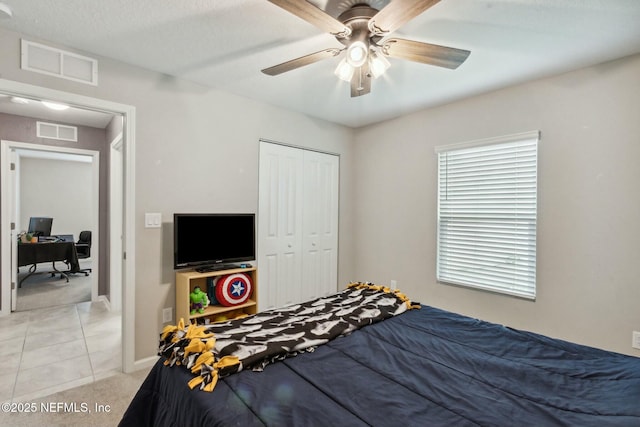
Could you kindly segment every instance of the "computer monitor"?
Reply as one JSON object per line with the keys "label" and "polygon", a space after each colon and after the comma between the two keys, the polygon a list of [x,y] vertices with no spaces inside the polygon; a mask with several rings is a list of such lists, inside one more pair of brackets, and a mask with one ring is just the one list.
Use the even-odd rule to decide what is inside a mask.
{"label": "computer monitor", "polygon": [[31,217],[29,222],[28,233],[34,236],[40,236],[47,237],[51,236],[52,222],[54,218],[42,217]]}

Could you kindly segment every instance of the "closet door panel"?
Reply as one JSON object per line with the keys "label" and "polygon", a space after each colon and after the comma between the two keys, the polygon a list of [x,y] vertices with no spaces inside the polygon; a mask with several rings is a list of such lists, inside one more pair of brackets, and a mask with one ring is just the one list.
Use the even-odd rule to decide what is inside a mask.
{"label": "closet door panel", "polygon": [[259,311],[278,307],[278,303],[277,296],[282,293],[278,288],[278,267],[277,269],[278,259],[277,254],[271,254],[261,257],[260,256],[259,267],[260,278],[259,283],[260,288],[259,293],[262,293],[259,300]]}
{"label": "closet door panel", "polygon": [[309,151],[304,152],[304,196],[305,200],[303,214],[303,281],[305,285],[305,300],[325,295],[337,291],[337,272],[338,200],[339,158],[333,155]]}
{"label": "closet door panel", "polygon": [[297,300],[301,294],[299,280],[302,270],[301,254],[302,212],[302,151],[274,144],[260,143],[260,169],[258,227],[258,262],[261,272],[264,265],[269,271],[261,273],[260,286],[264,296],[261,300],[259,310],[276,308]]}
{"label": "closet door panel", "polygon": [[319,175],[320,165],[320,160],[311,153],[305,153],[304,158],[304,176],[303,195],[304,199],[303,234],[303,240],[302,244],[303,250],[303,273],[302,280],[304,284],[303,296],[304,300],[308,300],[318,297],[320,294],[321,283],[320,256],[319,252],[320,248],[317,243],[319,240],[320,218],[320,201],[318,197],[320,189]]}
{"label": "closet door panel", "polygon": [[334,292],[338,289],[337,276],[339,157],[335,156],[261,141],[260,150],[258,229],[258,264],[260,271],[260,311],[297,303]]}

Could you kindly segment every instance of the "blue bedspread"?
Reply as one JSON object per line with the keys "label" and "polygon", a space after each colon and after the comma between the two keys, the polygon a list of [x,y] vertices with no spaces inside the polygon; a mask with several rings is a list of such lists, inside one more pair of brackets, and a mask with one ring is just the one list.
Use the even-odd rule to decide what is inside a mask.
{"label": "blue bedspread", "polygon": [[559,426],[640,426],[640,359],[574,344],[481,321],[423,305],[422,310],[411,310],[401,315],[361,329],[317,348],[315,352],[303,354],[266,367],[263,372],[244,371],[221,380],[212,394],[190,389],[186,385],[191,377],[187,370],[165,368],[161,359],[152,370],[124,415],[119,426],[243,426]]}

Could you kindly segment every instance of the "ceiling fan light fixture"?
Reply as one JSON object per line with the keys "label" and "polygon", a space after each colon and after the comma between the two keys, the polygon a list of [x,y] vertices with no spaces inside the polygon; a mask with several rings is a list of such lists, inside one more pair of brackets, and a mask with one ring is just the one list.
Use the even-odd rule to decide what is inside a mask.
{"label": "ceiling fan light fixture", "polygon": [[347,60],[346,58],[343,58],[338,65],[334,72],[336,76],[340,79],[344,81],[350,82],[353,76],[355,69]]}
{"label": "ceiling fan light fixture", "polygon": [[390,66],[386,56],[451,69],[455,69],[464,62],[471,51],[399,38],[386,38],[387,35],[394,32],[407,22],[439,2],[441,0],[339,0],[341,12],[336,18],[315,4],[319,1],[307,0],[266,0],[271,3],[334,36],[345,48],[330,48],[304,56],[261,70],[265,74],[273,76],[289,71],[329,58],[337,56],[346,50],[345,58],[341,60],[335,71],[336,76],[343,80],[350,82],[351,97],[358,97],[370,93],[372,80],[383,75]]}
{"label": "ceiling fan light fixture", "polygon": [[370,54],[369,64],[371,73],[374,78],[378,78],[379,76],[383,75],[390,66],[389,62],[383,54],[377,53],[375,51],[371,51]]}
{"label": "ceiling fan light fixture", "polygon": [[352,67],[359,67],[363,65],[367,61],[368,57],[368,50],[367,46],[364,42],[360,41],[355,41],[348,47],[347,52],[347,60]]}

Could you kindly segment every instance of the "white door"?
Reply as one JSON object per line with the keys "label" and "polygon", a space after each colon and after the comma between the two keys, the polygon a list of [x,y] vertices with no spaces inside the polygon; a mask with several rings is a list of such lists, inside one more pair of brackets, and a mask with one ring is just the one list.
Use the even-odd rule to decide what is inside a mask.
{"label": "white door", "polygon": [[2,183],[2,190],[0,196],[1,223],[0,224],[2,240],[0,244],[0,257],[3,266],[0,270],[1,298],[0,313],[5,314],[15,311],[16,305],[18,269],[17,264],[17,237],[21,226],[18,222],[17,201],[18,194],[16,190],[17,182],[17,165],[18,157],[8,141],[0,141],[0,183]]}
{"label": "white door", "polygon": [[301,296],[300,281],[302,265],[301,259],[302,207],[302,151],[279,145],[261,141],[260,150],[258,231],[258,254],[260,297],[259,310],[275,308],[298,301]]}
{"label": "white door", "polygon": [[259,310],[265,310],[303,301],[337,290],[338,188],[339,157],[261,141],[260,150],[258,231],[258,259],[260,292]]}
{"label": "white door", "polygon": [[337,290],[337,259],[338,237],[338,201],[339,157],[334,155],[309,151],[304,151],[304,181],[303,240],[302,245],[303,249],[302,280],[304,293],[301,300],[308,300],[329,294]]}
{"label": "white door", "polygon": [[17,198],[17,173],[18,167],[17,165],[18,157],[15,150],[11,149],[9,153],[9,157],[11,165],[9,170],[8,183],[8,189],[10,205],[11,237],[11,311],[16,311],[17,301],[18,267],[17,239],[21,224],[18,221],[19,216],[17,211],[19,204]]}

